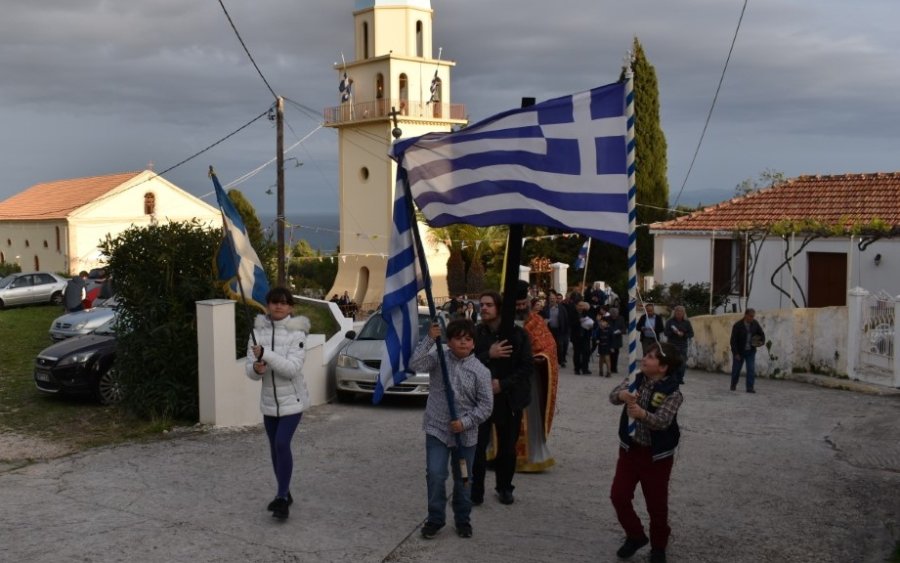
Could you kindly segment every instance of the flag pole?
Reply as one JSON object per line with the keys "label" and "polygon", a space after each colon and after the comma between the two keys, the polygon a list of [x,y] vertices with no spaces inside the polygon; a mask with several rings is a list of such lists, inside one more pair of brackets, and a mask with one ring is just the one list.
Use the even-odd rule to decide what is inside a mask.
{"label": "flag pole", "polygon": [[587,245],[587,250],[585,258],[584,270],[582,282],[582,290],[583,296],[587,294],[586,280],[587,276],[589,261],[590,251],[592,238],[588,236]]}
{"label": "flag pole", "polygon": [[[437,316],[433,295],[429,270],[415,214],[415,210],[408,179],[406,172],[401,163],[397,163],[398,173],[402,178],[402,183],[404,191],[404,198],[416,249],[416,253],[422,275],[427,304],[432,322],[436,319],[443,326],[442,319]],[[441,369],[447,400],[449,413],[452,420],[459,420],[456,408],[455,394],[450,381],[441,335],[435,339],[437,355]],[[469,474],[465,458],[459,454],[459,470],[464,483],[468,484]],[[393,108],[392,115],[395,126],[392,131],[394,138],[398,140],[402,133],[397,124],[397,111]],[[458,433],[454,433],[455,441],[458,448],[458,452],[462,452],[462,436]]]}
{"label": "flag pole", "polygon": [[[626,117],[627,126],[626,133],[628,192],[628,333],[629,366],[628,375],[630,382],[629,391],[636,392],[636,376],[638,372],[638,355],[637,351],[638,337],[636,325],[637,282],[636,215],[635,145],[634,93],[633,84],[633,53],[628,53],[625,75],[626,83],[625,89]],[[629,417],[628,431],[629,435],[633,435],[636,425],[635,419]]]}
{"label": "flag pole", "polygon": [[[238,262],[236,254],[236,248],[231,231],[226,226],[226,221],[224,209],[220,206],[220,213],[222,216],[223,226],[230,250],[230,255],[234,270],[238,275],[236,276],[240,293],[244,306],[244,310],[250,330],[250,335],[254,346],[258,345],[249,311],[246,307],[247,302],[238,268]],[[209,165],[208,175],[212,180],[215,187],[224,192],[215,173],[212,165]]]}

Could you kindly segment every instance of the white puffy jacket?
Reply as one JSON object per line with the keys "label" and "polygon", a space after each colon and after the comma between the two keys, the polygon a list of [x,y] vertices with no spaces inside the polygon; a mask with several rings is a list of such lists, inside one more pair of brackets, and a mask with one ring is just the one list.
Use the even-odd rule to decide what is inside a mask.
{"label": "white puffy jacket", "polygon": [[258,315],[254,324],[254,331],[259,345],[263,346],[264,350],[262,359],[268,365],[264,374],[257,374],[253,368],[255,357],[252,352],[253,340],[249,339],[245,370],[248,377],[254,380],[262,380],[260,400],[260,409],[264,415],[277,417],[299,413],[305,410],[309,405],[308,393],[302,371],[305,358],[305,343],[310,327],[310,321],[304,316],[286,318],[279,321],[271,321],[267,315]]}

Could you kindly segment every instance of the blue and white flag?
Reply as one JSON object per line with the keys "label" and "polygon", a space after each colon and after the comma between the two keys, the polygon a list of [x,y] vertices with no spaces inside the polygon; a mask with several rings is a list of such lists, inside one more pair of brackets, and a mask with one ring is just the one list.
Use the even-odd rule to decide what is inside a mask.
{"label": "blue and white flag", "polygon": [[441,81],[438,76],[438,71],[436,68],[435,73],[430,85],[430,98],[426,104],[436,103],[440,102],[439,96],[438,89],[440,85]]}
{"label": "blue and white flag", "polygon": [[579,250],[575,264],[574,268],[576,271],[584,269],[586,263],[589,250],[590,243],[588,238]]}
{"label": "blue and white flag", "polygon": [[409,360],[419,338],[417,293],[425,287],[426,276],[422,274],[413,231],[417,226],[412,217],[406,199],[406,172],[398,167],[393,210],[393,223],[381,314],[387,325],[384,354],[380,366],[380,375],[374,392],[373,403],[378,403],[386,389],[405,380],[408,376],[407,368]]}
{"label": "blue and white flag", "polygon": [[430,134],[396,142],[390,154],[408,174],[412,196],[432,227],[460,223],[484,226],[516,223],[547,226],[571,230],[624,247],[628,247],[628,193],[625,82],[598,87],[589,91],[550,100],[525,108],[510,110],[455,132]]}
{"label": "blue and white flag", "polygon": [[352,95],[352,88],[353,80],[349,77],[345,71],[339,85],[339,90],[342,94],[341,99],[342,102],[346,102],[350,100]]}
{"label": "blue and white flag", "polygon": [[240,215],[223,189],[211,168],[210,173],[215,189],[218,204],[222,212],[225,233],[216,258],[217,278],[221,282],[226,293],[230,298],[250,304],[266,311],[266,295],[269,290],[268,280],[257,254],[250,243],[246,228]]}

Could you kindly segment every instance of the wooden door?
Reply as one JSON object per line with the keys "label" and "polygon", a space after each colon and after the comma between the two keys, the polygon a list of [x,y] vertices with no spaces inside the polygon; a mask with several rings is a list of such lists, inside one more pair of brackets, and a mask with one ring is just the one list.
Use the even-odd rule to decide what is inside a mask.
{"label": "wooden door", "polygon": [[845,306],[847,294],[847,253],[817,252],[808,252],[807,307]]}

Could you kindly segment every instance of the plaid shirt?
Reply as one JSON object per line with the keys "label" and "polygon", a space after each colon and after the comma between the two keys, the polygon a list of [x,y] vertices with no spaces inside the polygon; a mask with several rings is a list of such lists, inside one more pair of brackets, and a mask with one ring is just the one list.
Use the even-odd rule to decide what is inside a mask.
{"label": "plaid shirt", "polygon": [[[493,408],[493,396],[490,371],[472,354],[462,359],[458,358],[445,347],[444,353],[450,382],[454,392],[457,418],[462,421],[464,429],[460,436],[462,445],[466,447],[475,446],[477,442],[478,426],[489,418]],[[409,364],[410,369],[420,372],[427,371],[430,377],[429,392],[423,422],[423,430],[429,435],[436,437],[448,446],[453,447],[457,445],[454,435],[450,430],[451,417],[447,398],[447,394],[434,340],[427,336],[416,346]]]}
{"label": "plaid shirt", "polygon": [[[638,405],[647,411],[647,419],[637,419],[633,441],[646,447],[651,444],[650,430],[664,430],[671,424],[678,410],[683,402],[683,396],[680,391],[676,391],[666,396],[661,405],[656,408],[655,412],[650,412],[648,408],[653,395],[653,389],[655,382],[645,376],[638,390]],[[619,399],[618,395],[621,390],[628,388],[630,381],[626,379],[611,391],[609,398],[612,405],[622,405],[625,403]]]}

